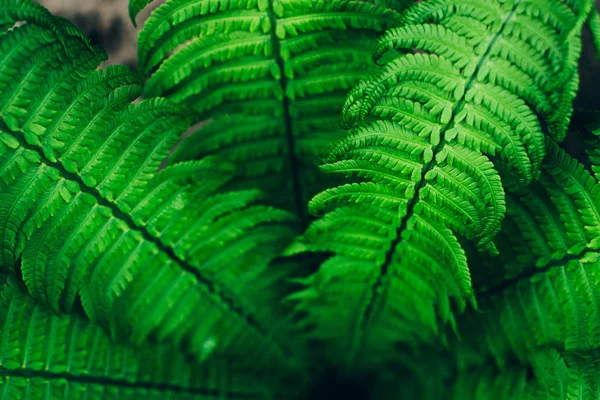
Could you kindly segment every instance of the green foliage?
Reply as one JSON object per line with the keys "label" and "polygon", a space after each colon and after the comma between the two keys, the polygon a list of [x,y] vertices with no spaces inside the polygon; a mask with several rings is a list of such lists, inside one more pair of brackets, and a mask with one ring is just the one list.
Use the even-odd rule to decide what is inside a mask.
{"label": "green foliage", "polygon": [[257,382],[232,381],[227,379],[229,372],[225,364],[200,366],[189,362],[182,355],[165,346],[147,346],[139,351],[129,346],[113,344],[100,328],[77,316],[56,316],[34,301],[12,277],[3,277],[0,293],[0,329],[2,333],[2,345],[0,349],[0,384],[3,399],[26,400],[36,400],[44,398],[71,399],[161,399],[184,400],[217,398],[220,393],[227,393],[228,398],[259,398],[267,396]]}
{"label": "green foliage", "polygon": [[[107,54],[93,46],[74,26],[29,0],[0,0],[0,397],[8,399],[166,398],[170,399],[327,397],[330,383],[339,398],[359,394],[364,383],[373,399],[403,398],[473,400],[591,399],[600,394],[600,113],[573,111],[582,29],[587,22],[597,42],[599,21],[592,0],[428,0],[414,4],[388,0],[168,0],[146,19],[139,38],[140,75],[120,66],[97,69]],[[587,153],[575,159],[559,146],[568,129]],[[313,214],[324,214],[297,237],[298,218],[306,225],[305,204]],[[132,21],[152,0],[130,0]],[[197,130],[181,141],[191,123]],[[344,135],[340,121],[352,130]],[[268,204],[283,204],[287,212]]]}
{"label": "green foliage", "polygon": [[[145,87],[145,96],[161,95],[190,108],[194,122],[209,120],[187,138],[173,155],[172,160],[189,160],[217,154],[236,163],[240,177],[232,183],[237,187],[258,187],[268,191],[271,202],[296,212],[302,219],[306,218],[305,205],[313,194],[332,185],[332,181],[319,174],[317,168],[330,143],[344,135],[339,120],[339,113],[348,90],[375,69],[370,59],[376,37],[386,29],[398,25],[400,15],[384,6],[394,3],[397,10],[404,8],[406,1],[391,1],[249,0],[218,1],[212,0],[168,0],[154,11],[146,21],[139,35],[139,67],[149,78]],[[149,1],[130,1],[130,12],[134,17]]]}
{"label": "green foliage", "polygon": [[435,0],[419,3],[403,14],[402,25],[385,33],[375,47],[374,60],[381,62],[385,54],[394,49],[396,56],[377,73],[351,91],[342,112],[346,125],[357,125],[350,134],[332,146],[323,171],[352,177],[352,182],[322,192],[312,199],[308,208],[315,213],[327,212],[321,220],[314,222],[288,253],[311,251],[336,253],[312,276],[304,281],[307,289],[294,295],[299,309],[309,314],[308,322],[317,326],[313,338],[329,342],[327,348],[338,364],[375,366],[397,356],[391,350],[396,342],[433,343],[446,341],[445,325],[455,326],[454,310],[463,311],[468,302],[475,303],[467,261],[461,242],[474,241],[481,250],[495,254],[497,250],[491,241],[499,230],[506,210],[504,191],[497,168],[504,173],[505,186],[527,185],[537,179],[545,153],[545,136],[562,141],[572,112],[571,103],[578,85],[577,60],[581,48],[580,32],[592,9],[592,2],[498,1],[479,2]]}
{"label": "green foliage", "polygon": [[[257,371],[244,372],[249,365],[271,371],[272,381],[302,362],[294,344],[285,334],[289,318],[277,315],[276,306],[285,286],[278,283],[289,272],[265,267],[293,237],[292,214],[259,204],[262,195],[257,189],[231,192],[219,190],[233,175],[233,167],[207,159],[174,165],[157,173],[160,165],[189,123],[177,106],[160,97],[133,102],[141,93],[140,77],[123,67],[109,67],[104,70],[94,70],[105,55],[69,33],[76,28],[47,30],[36,15],[23,23],[1,33],[0,44],[0,266],[19,271],[31,296],[57,314],[77,312],[80,304],[88,317],[108,330],[113,339],[121,338],[137,346],[149,340],[166,342],[198,360],[225,358],[229,369],[251,375]],[[2,14],[5,21],[19,22],[22,14]]]}
{"label": "green foliage", "polygon": [[[499,258],[481,262],[474,272],[479,274],[481,290],[477,297],[481,307],[480,313],[468,313],[461,324],[465,339],[459,345],[470,349],[457,352],[465,380],[484,388],[492,378],[498,381],[493,397],[500,399],[537,399],[594,398],[598,390],[597,374],[600,337],[600,283],[598,279],[600,268],[600,185],[581,164],[549,141],[548,152],[539,182],[521,190],[509,197],[507,218],[502,232],[497,240],[502,245]],[[510,394],[506,392],[508,379],[518,379],[514,372],[519,369],[522,389]],[[479,377],[471,371],[489,363],[493,358],[497,371]],[[504,272],[498,276],[490,276],[487,271]],[[488,398],[478,394],[473,399]],[[525,374],[534,375],[524,381]],[[518,361],[517,366],[510,364]]]}

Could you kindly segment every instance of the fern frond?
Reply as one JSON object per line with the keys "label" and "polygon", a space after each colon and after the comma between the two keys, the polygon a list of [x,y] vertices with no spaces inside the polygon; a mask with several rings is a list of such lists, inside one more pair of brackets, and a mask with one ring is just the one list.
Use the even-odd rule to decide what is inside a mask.
{"label": "fern frond", "polygon": [[102,329],[81,317],[75,315],[59,316],[53,314],[35,302],[17,282],[14,278],[4,276],[0,293],[0,329],[2,333],[0,340],[0,392],[4,399],[25,400],[37,400],[43,398],[78,399],[87,398],[133,399],[207,399],[227,397],[232,399],[265,398],[270,392],[257,377],[241,376],[229,372],[225,361],[214,361],[201,365],[190,362],[179,352],[165,346],[154,346],[146,344],[143,349],[112,343]]}
{"label": "fern frond", "polygon": [[[347,90],[375,69],[370,60],[376,35],[400,22],[399,14],[387,6],[394,2],[396,11],[405,8],[409,2],[369,1],[257,0],[215,1],[211,0],[169,0],[150,15],[139,35],[139,58],[141,71],[149,75],[145,95],[161,95],[193,109],[194,122],[210,119],[179,146],[172,157],[173,161],[189,160],[217,154],[237,164],[240,177],[233,182],[235,188],[258,187],[268,192],[272,203],[290,209],[306,220],[305,203],[317,192],[331,186],[332,182],[318,173],[317,165],[326,153],[327,145],[344,134],[339,124],[339,115]],[[134,14],[148,1],[129,3]]]}
{"label": "fern frond", "polygon": [[553,349],[541,351],[535,355],[533,365],[529,367],[519,364],[512,364],[503,370],[491,365],[481,365],[460,374],[454,386],[452,399],[478,400],[491,399],[497,400],[556,399],[575,399],[594,398],[587,385],[596,379],[589,374],[596,368],[593,364],[588,364],[583,370],[581,363],[582,358],[572,355],[564,357]]}
{"label": "fern frond", "polygon": [[[553,345],[568,350],[586,349],[594,344],[600,328],[596,327],[597,321],[596,296],[595,269],[600,266],[597,254],[600,223],[599,214],[599,185],[582,166],[552,144],[551,151],[540,183],[522,194],[510,207],[509,220],[516,229],[506,232],[510,239],[525,244],[515,256],[519,263],[508,261],[506,277],[488,289],[482,288],[484,294],[496,299],[485,300],[487,305],[493,304],[496,311],[513,320],[505,329],[510,338],[511,345],[486,343],[498,358],[503,358],[512,346],[517,354],[525,357],[532,348]],[[536,201],[541,192],[547,193],[552,203],[542,206]],[[521,309],[527,302],[526,298],[538,306],[534,308]],[[535,334],[527,335],[526,325],[535,330]],[[544,324],[544,329],[537,329],[536,324]],[[531,228],[539,224],[538,230]],[[518,324],[518,334],[514,324]],[[515,302],[517,295],[521,300]]]}
{"label": "fern frond", "polygon": [[[300,311],[308,313],[308,321],[315,326],[314,338],[328,341],[331,354],[350,368],[356,357],[375,366],[395,356],[391,350],[396,342],[427,343],[446,340],[443,325],[455,326],[454,310],[463,311],[467,302],[475,303],[466,256],[460,242],[476,242],[479,248],[495,254],[492,239],[500,229],[506,206],[500,175],[488,157],[494,156],[495,164],[522,185],[536,180],[545,154],[545,134],[561,140],[571,113],[571,101],[578,83],[575,59],[580,50],[580,31],[591,10],[591,2],[469,1],[434,0],[418,3],[404,13],[402,26],[387,31],[376,46],[375,61],[395,50],[393,57],[376,75],[360,83],[350,92],[342,113],[347,125],[360,124],[345,138],[334,144],[323,170],[352,177],[355,182],[323,191],[309,203],[311,212],[329,211],[321,221],[315,222],[288,252],[314,251],[335,253],[307,283],[306,291],[294,295]],[[345,311],[333,322],[328,319],[341,308]]]}
{"label": "fern frond", "polygon": [[0,25],[10,29],[16,22],[26,22],[41,26],[47,29],[62,46],[64,51],[68,53],[71,47],[66,42],[67,37],[73,37],[78,39],[83,42],[87,47],[92,47],[87,37],[67,19],[53,15],[41,5],[30,0],[0,0]]}
{"label": "fern frond", "polygon": [[10,49],[0,55],[0,82],[3,86],[0,110],[0,267],[13,268],[20,260],[23,279],[30,293],[56,313],[71,312],[80,299],[87,316],[112,332],[110,336],[141,344],[148,339],[170,342],[201,361],[214,356],[229,357],[232,368],[276,368],[283,374],[290,373],[286,366],[299,364],[294,344],[284,334],[290,318],[274,314],[280,292],[272,277],[281,277],[281,272],[266,270],[266,266],[293,237],[292,214],[258,204],[261,195],[255,191],[226,192],[218,190],[232,178],[233,167],[209,160],[174,165],[157,174],[160,165],[189,123],[181,114],[179,107],[159,97],[132,103],[140,94],[139,78],[121,66],[95,72],[99,59],[85,44],[72,44],[70,36],[63,39],[79,57],[71,58],[45,28],[34,24],[18,26],[0,36],[0,48]]}
{"label": "fern frond", "polygon": [[520,364],[512,364],[502,369],[489,365],[477,366],[460,374],[454,386],[452,399],[459,400],[506,400],[577,399],[581,400],[595,398],[598,392],[599,352],[595,350],[586,353],[566,352],[562,354],[552,348],[539,351],[532,356],[532,365],[528,367]]}
{"label": "fern frond", "polygon": [[[568,155],[549,139],[548,152],[540,181],[509,196],[506,225],[498,239],[500,255],[497,260],[484,260],[474,270],[481,313],[468,313],[459,325],[465,338],[464,346],[471,347],[470,356],[458,362],[471,367],[461,372],[462,378],[484,385],[473,370],[492,359],[498,364],[500,377],[514,369],[510,362],[516,358],[522,367],[531,370],[536,379],[527,379],[523,394],[497,395],[497,399],[553,398],[592,398],[597,392],[598,345],[600,337],[600,296],[598,277],[600,263],[600,184],[580,163]],[[489,275],[486,271],[495,270],[501,273]]]}

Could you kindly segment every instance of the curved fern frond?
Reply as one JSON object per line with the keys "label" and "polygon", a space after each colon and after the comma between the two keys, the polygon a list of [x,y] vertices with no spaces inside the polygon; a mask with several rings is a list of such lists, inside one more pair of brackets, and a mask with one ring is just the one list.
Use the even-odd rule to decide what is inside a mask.
{"label": "curved fern frond", "polygon": [[232,178],[233,167],[208,160],[175,165],[157,174],[160,164],[189,123],[176,105],[158,98],[132,103],[141,93],[139,78],[122,66],[96,71],[98,56],[84,45],[78,47],[65,38],[76,58],[70,58],[49,32],[39,25],[27,24],[5,31],[0,42],[0,74],[3,96],[0,100],[0,267],[13,268],[20,260],[23,279],[30,293],[55,312],[70,312],[80,299],[87,316],[110,330],[112,337],[126,338],[137,345],[149,339],[171,342],[201,361],[214,356],[229,357],[232,368],[256,367],[277,368],[273,375],[290,372],[286,367],[299,362],[292,342],[282,334],[290,318],[273,315],[280,292],[272,278],[283,275],[265,267],[293,237],[292,214],[258,204],[261,194],[255,190],[228,192],[218,190]]}
{"label": "curved fern frond", "polygon": [[[370,60],[376,35],[400,22],[399,14],[384,6],[391,2],[399,10],[406,6],[407,1],[385,2],[337,0],[331,1],[303,0],[239,0],[226,2],[211,0],[170,0],[155,10],[145,22],[139,37],[139,61],[142,72],[149,75],[145,95],[160,95],[192,108],[195,122],[211,119],[180,145],[171,158],[176,161],[195,159],[217,154],[230,160],[238,166],[240,177],[234,183],[236,188],[258,187],[268,192],[273,203],[291,210],[306,219],[306,202],[317,192],[331,186],[332,182],[318,173],[317,167],[329,144],[344,135],[339,123],[339,114],[347,91],[375,69]],[[147,1],[130,2],[130,10],[134,15]]]}
{"label": "curved fern frond", "polygon": [[165,346],[154,346],[146,344],[142,349],[112,343],[101,328],[78,316],[56,316],[35,302],[13,278],[4,276],[0,292],[0,391],[3,399],[26,400],[37,400],[42,398],[79,399],[85,398],[130,399],[170,399],[184,400],[221,398],[225,396],[232,399],[266,398],[268,392],[257,377],[231,375],[224,362],[215,361],[199,365],[187,361],[181,353]]}
{"label": "curved fern frond", "polygon": [[[486,303],[494,304],[495,312],[508,312],[523,319],[517,334],[512,325],[505,328],[512,344],[487,344],[499,359],[510,350],[525,358],[531,349],[552,345],[569,351],[584,350],[596,345],[600,328],[596,315],[599,311],[596,304],[597,288],[595,275],[600,263],[597,250],[600,246],[600,185],[580,164],[553,145],[540,183],[515,199],[511,209],[509,223],[516,229],[507,231],[506,237],[523,243],[515,258],[520,260],[519,269],[514,262],[507,265],[507,278],[487,289],[482,288],[486,297],[491,297]],[[539,304],[537,317],[531,314],[532,310],[515,310],[516,303],[510,304],[516,294],[522,299],[533,296],[537,298],[532,300]],[[540,207],[539,197],[545,190],[549,203]],[[528,337],[524,329],[525,325],[537,330],[536,334]],[[537,329],[535,321],[544,323],[546,329]]]}
{"label": "curved fern frond", "polygon": [[[591,2],[531,1],[457,1],[436,0],[418,3],[403,14],[403,25],[387,32],[376,47],[374,58],[380,62],[389,49],[398,51],[377,75],[360,83],[349,95],[343,111],[347,125],[360,124],[346,137],[333,146],[323,170],[352,177],[355,182],[323,191],[308,204],[311,212],[329,211],[321,220],[314,223],[288,253],[311,251],[336,253],[306,282],[306,290],[295,295],[299,310],[308,313],[308,323],[315,325],[314,338],[327,340],[334,357],[345,359],[350,367],[354,357],[363,357],[376,365],[394,356],[391,350],[397,342],[420,343],[446,339],[440,326],[455,323],[452,302],[460,312],[474,299],[465,252],[460,243],[475,241],[480,249],[496,252],[491,240],[499,230],[506,209],[500,175],[488,157],[522,185],[536,180],[545,152],[544,133],[561,140],[571,112],[571,102],[577,85],[576,60],[580,50],[580,30],[591,10]],[[329,317],[334,309],[337,317],[335,321]]]}
{"label": "curved fern frond", "polygon": [[507,368],[500,370],[496,367],[488,365],[475,368],[460,376],[454,387],[452,399],[457,400],[521,400],[587,399],[596,398],[598,389],[598,351],[584,355],[568,352],[563,355],[552,349],[547,349],[536,354],[533,361],[533,366],[529,367],[517,364],[512,364]]}
{"label": "curved fern frond", "polygon": [[45,8],[39,4],[31,1],[33,0],[0,0],[0,26],[8,28],[14,25],[15,21],[32,23],[43,27],[50,31],[63,46],[65,51],[69,53],[69,46],[64,42],[65,35],[79,39],[88,46],[91,46],[87,37],[67,19],[53,15]]}
{"label": "curved fern frond", "polygon": [[[480,281],[478,299],[482,312],[466,315],[459,325],[466,338],[465,344],[473,348],[463,365],[471,365],[472,370],[461,371],[464,378],[478,384],[473,371],[493,358],[499,367],[499,374],[505,375],[515,368],[509,363],[516,358],[525,369],[530,369],[536,379],[528,379],[522,393],[497,395],[497,399],[543,399],[592,398],[597,392],[597,373],[600,337],[600,296],[598,276],[600,265],[600,185],[584,167],[548,140],[548,156],[544,163],[540,181],[509,196],[506,224],[498,240],[501,260],[488,260],[474,269],[476,280]],[[501,271],[503,275],[491,276],[485,272],[494,269]],[[529,394],[530,387],[537,387],[538,395]]]}
{"label": "curved fern frond", "polygon": [[[591,255],[597,250],[600,243],[600,186],[582,164],[569,156],[555,144],[549,140],[548,145],[549,153],[543,167],[543,173],[539,181],[534,184],[510,194],[507,199],[508,215],[501,234],[496,241],[503,259],[501,268],[492,267],[494,259],[483,261],[490,268],[476,268],[473,273],[478,274],[477,281],[482,291],[492,290],[495,285],[508,279],[510,283],[530,274],[535,274],[541,269],[550,268],[580,257],[586,254]],[[490,276],[485,272],[497,270],[504,274],[499,276]]]}

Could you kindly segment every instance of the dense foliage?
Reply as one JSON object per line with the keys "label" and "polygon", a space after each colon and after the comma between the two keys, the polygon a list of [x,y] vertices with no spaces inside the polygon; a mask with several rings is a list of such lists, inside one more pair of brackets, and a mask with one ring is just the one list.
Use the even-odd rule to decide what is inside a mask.
{"label": "dense foliage", "polygon": [[[436,399],[587,399],[599,397],[600,325],[600,113],[573,111],[583,30],[588,25],[598,42],[600,20],[591,0],[427,0],[413,4],[391,0],[166,0],[144,22],[139,35],[139,74],[121,65],[97,69],[107,54],[92,45],[73,25],[29,0],[0,0],[0,396],[7,399],[165,398],[169,399],[350,397]],[[567,136],[587,151],[577,160],[559,146]],[[130,0],[130,16],[135,18],[152,0]]]}
{"label": "dense foliage", "polygon": [[[240,177],[234,183],[236,187],[257,187],[267,191],[271,202],[296,212],[306,224],[306,204],[313,195],[333,182],[317,172],[320,159],[327,154],[328,144],[344,135],[338,117],[348,90],[375,70],[371,58],[377,38],[384,30],[397,25],[400,21],[399,11],[407,1],[397,1],[396,11],[379,5],[379,1],[360,2],[343,0],[325,1],[292,1],[254,0],[205,2],[185,1],[168,1],[156,10],[145,22],[139,36],[139,67],[142,73],[149,75],[145,88],[145,96],[162,95],[179,104],[187,105],[194,122],[211,120],[204,124],[179,146],[171,159],[176,161],[196,159],[215,154],[235,162]],[[129,5],[133,19],[145,1],[131,1]]]}

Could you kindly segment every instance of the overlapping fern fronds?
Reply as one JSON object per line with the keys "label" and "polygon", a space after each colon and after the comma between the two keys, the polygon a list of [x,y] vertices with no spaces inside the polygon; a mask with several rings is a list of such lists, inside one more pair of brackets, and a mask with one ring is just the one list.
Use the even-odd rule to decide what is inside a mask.
{"label": "overlapping fern fronds", "polygon": [[[600,336],[600,183],[580,164],[549,140],[549,150],[540,181],[508,197],[508,216],[502,233],[497,239],[502,245],[499,258],[482,261],[474,270],[480,274],[479,312],[466,315],[460,325],[465,340],[460,345],[462,352],[458,352],[460,368],[456,399],[546,399],[595,398],[599,389],[597,377]],[[497,364],[485,373],[477,373],[482,364]],[[492,270],[504,272],[504,276],[491,276],[485,272]]]}
{"label": "overlapping fern fronds", "polygon": [[[484,399],[589,399],[600,393],[597,374],[600,363],[600,159],[598,135],[588,142],[592,174],[558,147],[566,132],[576,88],[581,26],[588,20],[597,31],[598,19],[589,0],[432,0],[416,4],[400,15],[405,3],[386,0],[169,0],[152,14],[139,37],[142,77],[121,66],[96,69],[105,56],[68,23],[27,0],[0,0],[0,269],[0,396],[14,399],[102,397],[111,398],[302,398],[306,371],[314,377],[333,362],[336,374],[376,380],[373,397]],[[375,71],[351,92],[343,108],[343,121],[354,129],[331,146],[323,170],[351,181],[318,194],[310,204],[311,212],[324,214],[293,245],[295,215],[263,204],[283,201],[301,215],[305,199],[327,181],[317,182],[314,167],[326,141],[341,135],[335,116],[346,88]],[[301,333],[292,335],[289,282],[306,285],[292,296],[308,336],[327,345],[313,348],[321,357],[307,369]],[[275,260],[283,248],[288,255],[323,252],[332,255],[310,278],[289,280],[297,259]],[[178,149],[174,159],[203,158],[158,168],[190,123],[213,118]],[[147,76],[146,95],[163,94],[178,103],[160,98],[138,99]],[[452,357],[438,359],[438,344],[453,346]],[[131,1],[132,19],[151,0]],[[595,116],[578,128],[599,134]],[[375,46],[372,35],[393,26]],[[191,121],[181,116],[185,108],[195,110]],[[458,317],[470,303],[478,308]],[[367,63],[372,45],[376,63]],[[265,197],[256,186],[272,190]]]}
{"label": "overlapping fern fronds", "polygon": [[45,398],[53,398],[65,400],[94,399],[150,399],[188,400],[220,398],[224,395],[231,399],[266,398],[265,387],[260,387],[260,382],[236,381],[231,379],[225,364],[213,367],[214,361],[202,366],[186,360],[182,354],[166,346],[147,345],[142,350],[112,343],[104,331],[81,316],[56,316],[44,307],[36,303],[15,278],[3,276],[0,291],[0,329],[2,336],[0,351],[0,392],[5,400],[37,400]]}
{"label": "overlapping fern fronds", "polygon": [[[283,295],[279,279],[289,272],[265,267],[293,237],[293,214],[258,204],[262,195],[257,189],[233,192],[220,190],[233,176],[233,167],[210,160],[177,164],[157,173],[160,165],[189,123],[174,103],[158,98],[134,102],[142,92],[140,77],[121,66],[95,70],[105,54],[68,32],[75,28],[49,30],[37,22],[37,7],[31,16],[12,12],[15,5],[29,9],[30,1],[0,0],[0,18],[8,27],[0,36],[0,248],[0,267],[19,271],[30,295],[55,312],[74,312],[80,302],[86,314],[116,337],[141,345],[148,340],[168,342],[199,361],[216,358],[225,360],[230,369],[277,378],[301,363],[295,344],[285,333],[289,318],[277,314],[278,299]],[[26,24],[17,24],[24,17]]]}
{"label": "overlapping fern fronds", "polygon": [[[598,320],[600,293],[598,283],[600,223],[600,185],[582,164],[561,150],[552,140],[547,139],[548,156],[543,163],[540,180],[536,183],[507,194],[507,215],[501,233],[495,238],[500,254],[494,257],[468,252],[479,309],[470,311],[458,319],[459,337],[453,338],[450,349],[420,348],[412,358],[404,356],[403,367],[410,371],[413,366],[426,371],[424,378],[414,373],[408,385],[399,382],[406,372],[395,367],[397,379],[391,380],[399,388],[414,387],[416,383],[422,383],[413,397],[424,400],[444,398],[458,400],[537,400],[548,399],[559,400],[596,398],[599,389],[597,375],[599,365],[598,338],[600,331]],[[600,119],[594,117],[591,124],[579,113],[572,133],[583,127],[588,139],[587,149],[592,157],[596,153]],[[597,159],[590,157],[592,169],[597,169]],[[596,130],[596,136],[590,137],[589,130]]]}
{"label": "overlapping fern fronds", "polygon": [[[369,75],[376,68],[370,60],[376,39],[384,30],[397,25],[400,15],[386,5],[394,4],[396,10],[402,10],[409,1],[289,0],[251,0],[217,1],[168,0],[153,12],[145,22],[139,36],[139,60],[141,72],[149,75],[145,95],[160,95],[192,109],[194,122],[211,119],[183,142],[173,156],[174,160],[198,159],[215,153],[237,164],[240,178],[233,182],[236,187],[260,187],[270,194],[270,201],[293,211],[305,219],[307,202],[315,193],[332,185],[332,181],[318,172],[317,168],[330,143],[343,135],[339,115],[346,94],[359,80]],[[129,1],[132,18],[150,1]]]}
{"label": "overlapping fern fronds", "polygon": [[580,31],[594,7],[591,1],[525,0],[504,1],[436,0],[418,3],[403,14],[402,26],[386,32],[376,47],[374,60],[381,62],[390,50],[396,51],[394,59],[386,63],[377,75],[360,83],[350,94],[344,108],[344,122],[358,127],[333,147],[323,171],[350,176],[354,182],[324,191],[309,202],[312,213],[326,212],[287,253],[314,251],[335,253],[315,275],[305,280],[306,290],[293,296],[298,302],[298,309],[308,313],[307,325],[314,325],[314,339],[325,340],[331,357],[353,369],[353,363],[369,368],[395,356],[392,350],[397,342],[419,343],[445,340],[443,324],[455,325],[452,301],[461,312],[474,298],[466,257],[460,241],[476,242],[479,248],[493,254],[497,251],[491,241],[500,228],[506,207],[503,187],[495,165],[522,186],[536,180],[545,154],[545,136],[560,140],[564,137],[571,113],[571,103],[578,85],[577,60],[581,48]]}

